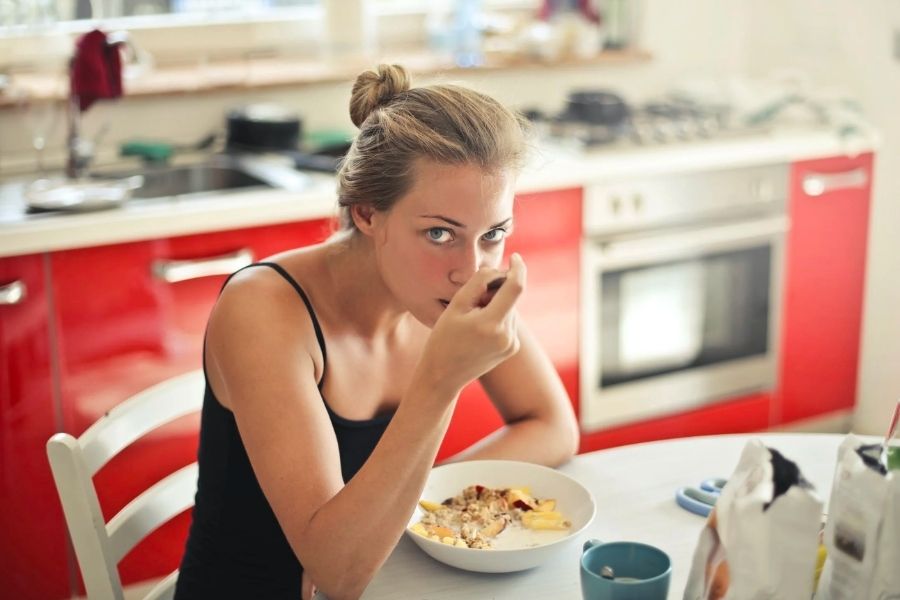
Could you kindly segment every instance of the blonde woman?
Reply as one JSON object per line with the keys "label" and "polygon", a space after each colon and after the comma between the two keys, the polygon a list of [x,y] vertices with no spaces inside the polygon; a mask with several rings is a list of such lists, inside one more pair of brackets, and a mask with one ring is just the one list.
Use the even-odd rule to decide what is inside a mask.
{"label": "blonde woman", "polygon": [[[411,88],[407,72],[400,66],[383,65],[359,75],[353,87],[349,114],[360,131],[337,177],[343,231],[323,244],[285,252],[235,274],[224,287],[209,320],[204,357],[207,385],[202,417],[197,501],[175,598],[310,598],[316,585],[330,599],[358,598],[399,541],[432,466],[461,388],[479,378],[507,425],[461,455],[457,459],[506,458],[558,466],[577,451],[577,429],[570,402],[554,369],[516,313],[515,305],[526,284],[526,265],[514,254],[505,270],[501,264],[505,237],[513,232],[514,181],[525,151],[524,121],[490,97],[462,87],[443,85]],[[488,284],[505,277],[497,292]]]}

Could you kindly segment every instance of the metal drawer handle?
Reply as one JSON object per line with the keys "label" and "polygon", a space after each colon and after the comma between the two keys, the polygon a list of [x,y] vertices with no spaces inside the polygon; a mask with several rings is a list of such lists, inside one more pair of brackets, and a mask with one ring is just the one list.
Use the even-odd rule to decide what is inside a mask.
{"label": "metal drawer handle", "polygon": [[846,172],[828,174],[811,172],[805,175],[802,182],[802,189],[806,195],[814,197],[820,196],[839,189],[854,188],[858,189],[864,187],[868,182],[868,176],[866,170],[862,168],[857,168]]}
{"label": "metal drawer handle", "polygon": [[244,248],[233,253],[209,258],[185,260],[155,260],[152,265],[152,272],[155,277],[169,283],[173,283],[210,276],[223,275],[229,275],[238,269],[253,263],[254,258],[252,250]]}
{"label": "metal drawer handle", "polygon": [[27,296],[27,288],[24,282],[20,280],[16,280],[6,285],[0,286],[0,305],[16,305],[21,303]]}

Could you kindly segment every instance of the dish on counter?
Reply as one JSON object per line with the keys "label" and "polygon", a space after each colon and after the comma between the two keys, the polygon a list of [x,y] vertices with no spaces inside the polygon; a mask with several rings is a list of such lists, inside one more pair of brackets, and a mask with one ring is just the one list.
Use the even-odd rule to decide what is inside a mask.
{"label": "dish on counter", "polygon": [[[434,559],[454,567],[470,571],[494,573],[520,571],[538,566],[575,541],[594,518],[596,510],[595,502],[589,491],[572,478],[551,468],[517,461],[486,460],[455,463],[437,467],[432,470],[424,488],[419,506],[408,521],[407,534],[413,542]],[[451,499],[468,488],[470,496],[479,493],[473,482],[486,489],[509,493],[515,490],[513,501],[535,502],[531,511],[514,506],[511,515],[535,512],[535,516],[525,517],[534,527],[518,526],[514,517],[495,535],[489,538],[490,548],[470,547],[464,536],[461,545],[454,536],[424,536],[413,529],[424,520],[442,526],[434,516],[435,499]],[[484,515],[484,526],[488,527],[498,519]],[[453,543],[443,542],[444,537],[452,538]],[[506,521],[498,509],[501,521]],[[493,497],[488,495],[488,506]],[[544,510],[534,511],[539,506]]]}
{"label": "dish on counter", "polygon": [[111,181],[95,180],[39,179],[31,183],[25,190],[25,196],[28,208],[33,211],[73,211],[78,212],[102,210],[119,206],[131,197],[132,191],[142,185],[144,179],[138,175],[124,179]]}

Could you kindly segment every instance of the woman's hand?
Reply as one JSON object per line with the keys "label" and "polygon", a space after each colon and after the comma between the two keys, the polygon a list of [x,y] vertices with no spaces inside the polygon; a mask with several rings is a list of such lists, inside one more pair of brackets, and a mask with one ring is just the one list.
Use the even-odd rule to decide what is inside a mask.
{"label": "woman's hand", "polygon": [[[510,257],[510,269],[506,273],[496,269],[482,268],[459,289],[435,325],[423,352],[419,370],[435,387],[455,395],[465,386],[517,352],[519,345],[515,304],[525,287],[526,271],[524,263],[518,253]],[[505,280],[491,298],[489,283],[505,275]]]}

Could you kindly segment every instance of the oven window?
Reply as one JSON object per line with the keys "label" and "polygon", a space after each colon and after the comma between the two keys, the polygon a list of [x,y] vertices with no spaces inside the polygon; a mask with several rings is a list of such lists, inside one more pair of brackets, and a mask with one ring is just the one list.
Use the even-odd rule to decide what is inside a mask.
{"label": "oven window", "polygon": [[600,291],[601,389],[654,376],[767,354],[770,312],[771,246],[767,245],[616,271],[603,272],[599,277]]}

